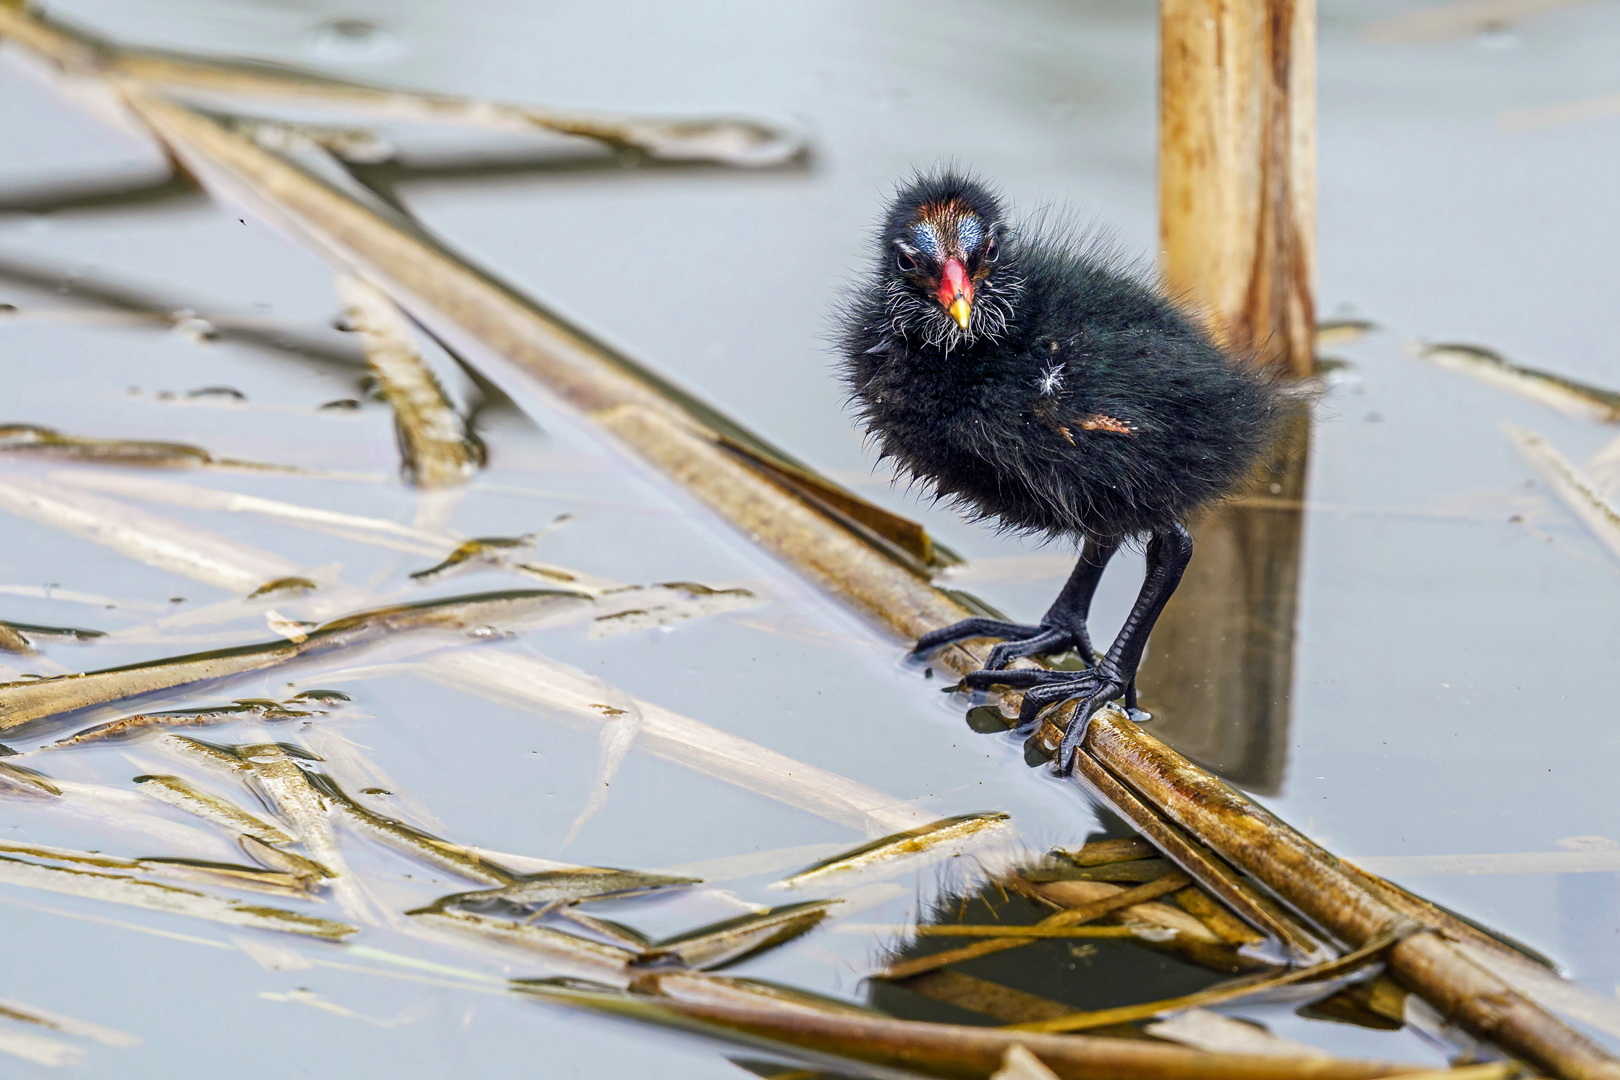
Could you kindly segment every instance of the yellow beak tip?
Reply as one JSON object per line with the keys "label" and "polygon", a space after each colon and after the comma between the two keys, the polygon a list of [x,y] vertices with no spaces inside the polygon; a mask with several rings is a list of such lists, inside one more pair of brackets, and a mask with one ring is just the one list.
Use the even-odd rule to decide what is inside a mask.
{"label": "yellow beak tip", "polygon": [[965,299],[958,297],[947,308],[948,313],[954,318],[960,329],[965,331],[968,327],[970,319],[971,309],[969,304]]}

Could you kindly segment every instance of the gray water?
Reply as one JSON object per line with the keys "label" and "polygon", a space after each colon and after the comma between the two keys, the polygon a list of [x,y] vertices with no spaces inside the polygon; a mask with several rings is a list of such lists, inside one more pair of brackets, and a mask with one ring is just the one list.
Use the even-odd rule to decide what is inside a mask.
{"label": "gray water", "polygon": [[[1402,349],[1412,339],[1469,341],[1595,384],[1618,384],[1620,217],[1611,211],[1619,115],[1510,131],[1504,112],[1620,92],[1615,4],[1555,6],[1505,27],[1414,43],[1373,43],[1363,29],[1408,5],[1329,3],[1322,14],[1320,314],[1374,320],[1319,403],[1311,458],[1290,722],[1268,807],[1346,857],[1537,853],[1620,842],[1620,816],[1607,783],[1620,759],[1612,728],[1618,565],[1512,449],[1503,422],[1535,429],[1580,464],[1618,434],[1419,362]],[[622,166],[589,146],[400,127],[399,199],[448,244],[865,495],[916,518],[970,560],[962,584],[1016,617],[1035,617],[1062,581],[1066,553],[991,534],[889,487],[844,413],[825,333],[837,292],[865,256],[866,231],[891,183],[910,168],[955,159],[996,180],[1015,205],[1105,227],[1133,253],[1154,248],[1154,21],[1151,9],[1116,3],[729,5],[114,3],[77,0],[51,10],[126,42],[267,59],[425,89],[591,108],[762,116],[806,132],[810,163],[760,172]],[[400,483],[388,410],[318,411],[321,402],[358,397],[359,349],[329,325],[339,310],[328,267],[255,219],[172,189],[129,203],[89,195],[159,184],[166,166],[147,143],[102,124],[13,64],[0,72],[0,297],[25,315],[1,322],[8,421],[94,436],[185,440],[223,457],[345,472],[346,479],[196,471],[161,478],[473,536],[514,535],[575,515],[538,544],[545,561],[628,582],[683,580],[754,589],[766,606],[596,641],[573,624],[486,646],[570,663],[623,691],[880,790],[937,816],[1001,809],[1031,849],[1081,841],[1100,821],[1079,793],[1026,768],[1017,744],[968,730],[959,707],[900,663],[900,650],[521,383],[480,415],[492,463],[459,498],[421,497]],[[8,945],[0,995],[138,1034],[140,1047],[93,1046],[78,1072],[94,1077],[499,1074],[741,1076],[714,1045],[464,989],[327,966],[269,971],[232,942],[247,932],[3,886]],[[356,702],[319,729],[361,746],[404,815],[463,842],[545,858],[650,869],[795,846],[858,844],[865,833],[632,748],[601,810],[566,838],[596,784],[597,738],[535,709],[495,702],[395,670],[269,675],[179,705],[337,685]],[[0,617],[126,633],[92,645],[43,644],[44,663],[14,659],[10,671],[81,670],[267,638],[262,608],[226,607],[241,594],[151,566],[33,520],[1,517]],[[1545,951],[1605,998],[1620,982],[1614,873],[1437,875],[1390,870],[1402,884]],[[190,510],[116,495],[116,477],[95,490],[162,517],[232,539],[386,597],[442,596],[526,584],[494,570],[411,590],[406,575],[437,559],[227,511]],[[891,934],[823,932],[735,969],[856,1000]],[[306,343],[303,351],[59,315],[116,286],[165,309],[254,319]],[[11,799],[0,805],[0,838],[147,855],[229,858],[229,850],[149,851],[142,836]],[[1439,1061],[1415,1036],[1376,1034],[1269,1012],[1272,1030],[1340,1052]],[[51,776],[120,786],[157,763],[136,744],[39,760]],[[464,886],[364,847],[354,860],[401,907]],[[736,912],[702,898],[614,906],[618,916],[664,934]],[[926,870],[850,921],[893,926],[924,912],[952,871]],[[421,959],[496,974],[536,974],[368,927],[360,941]],[[73,491],[103,469],[4,463],[4,474],[46,478]],[[1117,623],[1137,584],[1123,571],[1104,581],[1098,623]],[[213,384],[242,391],[241,407],[162,398]],[[760,874],[725,884],[748,902],[781,903]],[[380,30],[359,40],[329,28],[334,18],[370,19]],[[304,987],[347,1015],[286,997]],[[16,1076],[53,1072],[6,1059]]]}

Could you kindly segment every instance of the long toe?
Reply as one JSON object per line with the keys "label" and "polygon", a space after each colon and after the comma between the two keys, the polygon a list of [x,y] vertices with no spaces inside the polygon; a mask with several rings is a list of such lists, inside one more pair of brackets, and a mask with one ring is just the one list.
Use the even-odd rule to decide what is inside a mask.
{"label": "long toe", "polygon": [[948,645],[975,638],[997,638],[1005,640],[1019,640],[1039,636],[1045,632],[1045,628],[982,617],[973,617],[928,633],[919,638],[912,650],[914,655],[923,655]]}
{"label": "long toe", "polygon": [[1077,673],[1036,668],[1001,670],[987,668],[968,673],[963,679],[963,684],[976,689],[987,689],[998,686],[1020,689],[1039,687],[1055,683],[1068,683],[1077,678]]}
{"label": "long toe", "polygon": [[1088,699],[1075,711],[1064,734],[1055,758],[1057,774],[1061,776],[1067,776],[1072,772],[1075,756],[1079,750],[1093,717],[1108,701],[1107,697],[1100,696]]}
{"label": "long toe", "polygon": [[990,652],[986,666],[990,669],[1003,668],[1015,659],[1038,655],[1055,653],[1076,647],[1077,643],[1072,633],[1062,629],[1050,628],[1034,636],[1013,640],[1006,640],[994,646]]}
{"label": "long toe", "polygon": [[1040,713],[1048,707],[1075,698],[1090,698],[1098,692],[1098,685],[1090,670],[1081,673],[1067,672],[1049,672],[1045,674],[1061,676],[1055,679],[1047,679],[1025,691],[1020,710],[1020,725],[1031,725],[1035,723]]}

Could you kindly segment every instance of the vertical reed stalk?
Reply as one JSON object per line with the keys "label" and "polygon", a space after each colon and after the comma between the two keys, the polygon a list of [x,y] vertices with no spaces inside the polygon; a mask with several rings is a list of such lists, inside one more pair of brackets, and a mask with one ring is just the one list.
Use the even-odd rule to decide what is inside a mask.
{"label": "vertical reed stalk", "polygon": [[1162,0],[1161,30],[1159,179],[1163,276],[1169,288],[1204,314],[1225,345],[1295,374],[1309,374],[1314,356],[1315,165],[1315,0]]}

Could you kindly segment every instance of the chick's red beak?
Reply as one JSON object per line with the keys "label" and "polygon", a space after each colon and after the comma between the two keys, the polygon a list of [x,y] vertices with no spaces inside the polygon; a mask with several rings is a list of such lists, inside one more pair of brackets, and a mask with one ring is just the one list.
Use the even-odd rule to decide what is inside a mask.
{"label": "chick's red beak", "polygon": [[967,274],[964,264],[957,258],[952,257],[945,260],[936,296],[963,331],[968,328],[973,297],[973,285]]}

